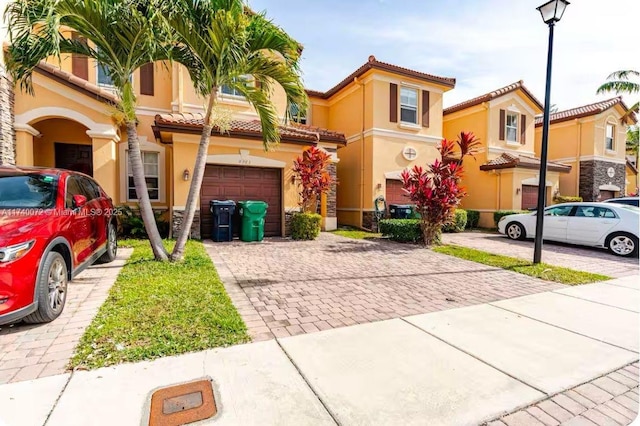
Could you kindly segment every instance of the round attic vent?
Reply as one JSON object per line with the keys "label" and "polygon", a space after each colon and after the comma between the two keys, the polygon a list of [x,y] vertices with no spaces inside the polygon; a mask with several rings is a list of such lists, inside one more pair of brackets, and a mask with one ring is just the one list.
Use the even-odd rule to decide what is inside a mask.
{"label": "round attic vent", "polygon": [[416,159],[417,157],[417,151],[412,147],[405,147],[402,152],[403,157],[408,161],[412,161]]}

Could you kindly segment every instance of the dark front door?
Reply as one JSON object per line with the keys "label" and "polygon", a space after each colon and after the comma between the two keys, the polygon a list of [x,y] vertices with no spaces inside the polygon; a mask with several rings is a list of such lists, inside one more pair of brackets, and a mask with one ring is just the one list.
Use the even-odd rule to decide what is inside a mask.
{"label": "dark front door", "polygon": [[62,143],[55,143],[55,167],[70,170],[77,171],[93,177],[93,168],[92,145],[86,145]]}
{"label": "dark front door", "polygon": [[[248,200],[268,202],[267,214],[265,220],[265,236],[281,236],[282,206],[282,183],[281,170],[276,168],[267,168],[232,166],[206,165],[201,191],[200,203],[201,209],[201,232],[202,238],[211,238],[213,222],[213,218],[209,208],[210,201],[215,199],[220,200],[246,201]],[[238,235],[237,216],[234,225],[234,233]]]}

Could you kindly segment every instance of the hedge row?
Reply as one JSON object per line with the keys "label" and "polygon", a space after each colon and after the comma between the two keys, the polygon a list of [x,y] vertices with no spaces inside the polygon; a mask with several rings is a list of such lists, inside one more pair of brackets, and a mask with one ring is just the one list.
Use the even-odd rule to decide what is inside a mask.
{"label": "hedge row", "polygon": [[[395,241],[402,242],[416,242],[422,240],[422,233],[420,223],[421,219],[384,219],[379,222],[379,230],[384,235]],[[467,227],[468,221],[468,212],[462,209],[456,209],[453,224],[445,225],[442,229],[443,232],[462,232]],[[478,213],[477,217],[474,216],[476,226],[479,216],[479,211],[473,213]]]}
{"label": "hedge row", "polygon": [[320,234],[322,217],[318,214],[312,213],[295,213],[291,219],[291,235],[293,240],[314,240]]}
{"label": "hedge row", "polygon": [[513,210],[499,210],[495,212],[494,213],[494,221],[497,228],[499,222],[502,217],[514,214],[529,213],[531,213],[529,211]]}

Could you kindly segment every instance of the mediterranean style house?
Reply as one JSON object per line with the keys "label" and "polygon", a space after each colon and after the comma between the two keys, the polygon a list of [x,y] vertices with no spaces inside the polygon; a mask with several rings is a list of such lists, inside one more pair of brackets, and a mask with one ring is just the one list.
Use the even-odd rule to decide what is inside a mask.
{"label": "mediterranean style house", "polygon": [[[103,69],[86,57],[64,56],[61,62],[40,63],[33,76],[35,96],[22,93],[16,88],[15,99],[16,165],[56,167],[81,171],[93,176],[113,199],[115,204],[135,204],[137,200],[128,164],[126,132],[114,124],[113,115],[116,98],[109,80]],[[281,143],[272,151],[264,151],[260,123],[254,109],[243,97],[222,86],[218,103],[232,112],[231,129],[223,134],[213,129],[200,200],[200,212],[196,215],[191,236],[206,238],[211,235],[212,219],[208,202],[213,199],[262,200],[269,204],[265,227],[265,236],[280,236],[286,234],[287,213],[298,209],[298,193],[291,169],[294,161],[307,146],[315,145],[331,153],[333,160],[337,162],[337,147],[347,144],[344,135],[315,126],[295,124],[281,127]],[[176,64],[156,63],[142,67],[133,77],[138,104],[138,129],[147,184],[154,209],[166,213],[174,231],[181,224],[203,122],[203,100],[196,95],[186,69]],[[321,210],[325,229],[335,229],[337,223],[335,207],[336,189],[322,199]],[[278,87],[271,96],[280,116],[284,118],[286,103],[284,92]],[[335,176],[335,163],[329,169]]]}
{"label": "mediterranean style house", "polygon": [[404,196],[400,175],[403,170],[418,164],[423,165],[433,160],[438,154],[436,146],[442,139],[442,94],[455,86],[455,79],[430,75],[379,61],[371,55],[367,62],[326,92],[308,91],[311,105],[306,124],[336,129],[346,135],[346,145],[338,147],[337,175],[338,179],[337,216],[340,224],[370,229],[375,225],[375,199],[381,196],[389,203],[407,204],[409,200]]}
{"label": "mediterranean style house", "polygon": [[[637,184],[627,191],[626,129],[628,124],[635,124],[635,114],[624,115],[629,111],[620,97],[610,99],[554,113],[550,117],[548,152],[549,160],[570,166],[572,171],[561,176],[559,190],[562,195],[578,195],[585,201],[599,201],[623,195],[629,192],[635,192]],[[542,133],[542,117],[537,117],[536,122],[536,153],[540,153]]]}
{"label": "mediterranean style house", "polygon": [[[462,208],[480,211],[480,227],[494,227],[493,214],[496,210],[511,210],[530,209],[537,206],[540,160],[534,149],[535,117],[542,112],[543,106],[524,85],[522,80],[512,84],[444,109],[444,136],[448,139],[455,140],[461,131],[472,131],[482,144],[484,150],[473,158],[464,159],[464,174],[463,183],[469,195],[463,199]],[[571,166],[549,161],[547,165],[546,192],[546,202],[551,201],[553,194],[558,191],[560,176],[570,172]]]}

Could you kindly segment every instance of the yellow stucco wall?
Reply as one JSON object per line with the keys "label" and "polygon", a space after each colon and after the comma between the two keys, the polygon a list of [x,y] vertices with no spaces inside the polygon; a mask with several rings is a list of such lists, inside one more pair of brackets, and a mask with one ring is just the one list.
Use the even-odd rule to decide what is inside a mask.
{"label": "yellow stucco wall", "polygon": [[34,166],[55,167],[54,142],[63,143],[87,145],[92,145],[92,139],[86,134],[87,128],[78,123],[69,120],[59,119],[49,119],[34,124],[33,127],[40,132],[42,136],[34,139]]}
{"label": "yellow stucco wall", "polygon": [[[212,136],[208,153],[210,155],[237,155],[241,149],[249,151],[249,156],[261,157],[266,159],[280,161],[285,163],[283,170],[283,203],[285,209],[299,208],[298,188],[292,181],[293,174],[292,169],[294,159],[300,156],[305,146],[283,143],[273,151],[265,152],[260,141],[224,137]],[[173,206],[185,206],[191,181],[182,180],[183,172],[186,168],[192,173],[198,147],[199,135],[175,134],[172,151],[173,189]],[[219,163],[214,161],[210,164],[234,165],[226,163]],[[243,162],[236,165],[243,166]]]}
{"label": "yellow stucco wall", "polygon": [[640,182],[638,174],[632,167],[627,164],[626,167],[626,190],[625,194],[635,194],[637,190],[640,186]]}
{"label": "yellow stucco wall", "polygon": [[[339,149],[338,154],[340,160],[337,164],[337,176],[338,180],[337,193],[337,215],[339,223],[358,227],[361,226],[361,218],[360,211],[362,195],[361,188],[363,187],[362,172],[362,164],[371,164],[371,150],[372,138],[370,137],[365,140],[358,139]],[[363,153],[363,147],[369,148]],[[362,158],[364,155],[364,163]]]}

